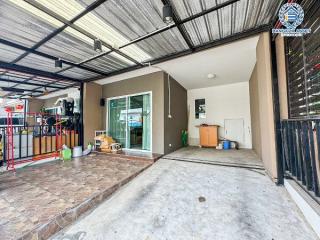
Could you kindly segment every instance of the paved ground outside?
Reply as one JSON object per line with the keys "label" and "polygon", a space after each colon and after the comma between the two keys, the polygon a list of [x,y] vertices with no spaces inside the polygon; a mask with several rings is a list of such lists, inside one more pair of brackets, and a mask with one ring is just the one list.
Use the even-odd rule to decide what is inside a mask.
{"label": "paved ground outside", "polygon": [[170,240],[270,240],[315,240],[317,237],[283,187],[278,187],[265,175],[264,171],[241,168],[218,166],[214,165],[161,159],[128,184],[115,193],[112,197],[88,214],[52,238],[52,240]]}
{"label": "paved ground outside", "polygon": [[182,148],[176,151],[165,156],[165,158],[186,161],[209,163],[220,165],[239,166],[255,168],[264,168],[262,162],[253,150],[246,149],[234,150],[236,149],[226,151],[222,150],[218,150],[211,148],[204,148],[194,147],[190,147]]}
{"label": "paved ground outside", "polygon": [[24,239],[45,239],[65,226],[74,221],[83,213],[89,209],[94,207],[109,196],[117,189],[150,165],[152,161],[126,159],[122,157],[99,154],[91,154],[90,156],[84,157],[68,162],[57,161],[36,166],[17,170],[15,177],[12,173],[4,173],[0,174],[0,240],[7,240],[14,239],[24,236]]}

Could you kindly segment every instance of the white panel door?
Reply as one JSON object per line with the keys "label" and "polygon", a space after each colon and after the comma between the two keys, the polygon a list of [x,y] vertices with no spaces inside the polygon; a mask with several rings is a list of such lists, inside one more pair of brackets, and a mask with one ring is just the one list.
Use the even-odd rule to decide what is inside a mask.
{"label": "white panel door", "polygon": [[243,147],[245,142],[244,131],[244,119],[225,119],[224,123],[225,137],[225,138],[229,140],[238,142],[240,147]]}

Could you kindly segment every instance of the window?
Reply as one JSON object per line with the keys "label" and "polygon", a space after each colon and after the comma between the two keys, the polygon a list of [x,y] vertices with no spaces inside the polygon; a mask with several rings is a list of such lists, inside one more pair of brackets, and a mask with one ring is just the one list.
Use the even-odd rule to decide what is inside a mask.
{"label": "window", "polygon": [[289,112],[290,118],[307,118],[320,117],[320,40],[319,42],[320,34],[320,8],[319,5],[311,7],[305,10],[304,28],[311,28],[313,33],[303,36],[305,37],[299,37],[287,38],[287,47],[286,51],[287,59],[288,83],[288,94]]}

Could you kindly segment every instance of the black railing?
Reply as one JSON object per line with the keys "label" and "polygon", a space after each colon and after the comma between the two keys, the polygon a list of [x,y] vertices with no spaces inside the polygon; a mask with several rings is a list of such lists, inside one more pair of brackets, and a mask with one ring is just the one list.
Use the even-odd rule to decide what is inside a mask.
{"label": "black railing", "polygon": [[[57,151],[57,144],[61,145],[64,144],[71,148],[80,145],[79,128],[74,129],[62,128],[62,134],[58,133],[59,136],[57,140],[56,133],[56,126],[45,126],[37,125],[35,126],[30,126],[26,127],[22,126],[13,126],[13,133],[14,161],[25,160],[23,159],[36,157],[45,154],[49,154]],[[0,161],[6,162],[6,155],[7,143],[8,139],[7,134],[6,127],[0,127],[1,140],[2,146],[2,155]]]}
{"label": "black railing", "polygon": [[282,120],[281,125],[281,129],[283,150],[284,172],[285,176],[290,177],[297,181],[301,185],[312,195],[320,197],[319,187],[320,183],[320,133],[320,119],[302,119],[300,120]]}

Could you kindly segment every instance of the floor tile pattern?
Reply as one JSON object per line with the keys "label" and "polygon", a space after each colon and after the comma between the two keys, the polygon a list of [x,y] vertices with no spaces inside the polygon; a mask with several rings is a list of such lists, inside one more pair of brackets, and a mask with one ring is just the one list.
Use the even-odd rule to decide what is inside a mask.
{"label": "floor tile pattern", "polygon": [[0,174],[0,239],[45,239],[77,219],[81,214],[94,207],[109,196],[116,190],[151,165],[152,161],[133,159],[126,158],[122,156],[113,156],[101,154],[91,154],[91,155],[66,162],[56,161],[36,166],[18,169],[16,173],[8,172]]}

